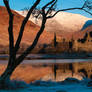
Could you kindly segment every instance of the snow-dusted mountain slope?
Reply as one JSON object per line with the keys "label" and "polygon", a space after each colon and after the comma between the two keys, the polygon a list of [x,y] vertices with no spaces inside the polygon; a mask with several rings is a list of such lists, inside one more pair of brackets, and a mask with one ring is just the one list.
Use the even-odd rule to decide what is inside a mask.
{"label": "snow-dusted mountain slope", "polygon": [[[86,26],[84,26],[87,21],[91,20],[91,18],[88,18],[83,16],[79,14],[74,14],[66,12],[59,12],[56,16],[48,20],[46,24],[46,30],[48,31],[60,33],[73,32],[80,31],[80,30],[85,28],[89,26],[88,25],[92,24],[91,23],[87,23]],[[30,20],[33,21],[35,24],[36,22],[39,26],[41,24],[41,20],[36,21],[35,18],[34,19],[31,15]],[[24,16],[26,16],[26,12],[21,11],[17,11],[18,13]]]}

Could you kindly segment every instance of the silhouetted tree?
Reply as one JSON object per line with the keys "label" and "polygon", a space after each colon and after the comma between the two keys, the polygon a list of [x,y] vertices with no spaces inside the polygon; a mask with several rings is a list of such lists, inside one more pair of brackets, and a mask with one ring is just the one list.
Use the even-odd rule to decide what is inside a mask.
{"label": "silhouetted tree", "polygon": [[63,39],[63,43],[65,43],[66,39],[64,37]]}
{"label": "silhouetted tree", "polygon": [[57,44],[56,39],[56,33],[54,33],[54,46],[55,48]]}
{"label": "silhouetted tree", "polygon": [[92,73],[90,76],[90,79],[92,79]]}
{"label": "silhouetted tree", "polygon": [[48,47],[47,44],[44,44],[42,48],[38,53],[42,53],[45,54],[46,53],[45,49]]}
{"label": "silhouetted tree", "polygon": [[43,32],[45,27],[45,22],[46,24],[47,19],[54,17],[58,12],[62,11],[71,10],[78,9],[83,10],[91,14],[91,13],[84,9],[87,8],[91,8],[91,6],[86,2],[84,3],[82,7],[79,8],[79,7],[72,8],[59,10],[54,13],[55,14],[50,14],[53,10],[53,8],[55,5],[57,1],[58,0],[50,0],[47,4],[42,7],[38,14],[38,16],[41,15],[42,17],[42,23],[40,28],[32,44],[18,57],[16,57],[16,55],[20,47],[20,45],[23,35],[25,26],[30,16],[34,10],[40,2],[42,0],[36,0],[35,2],[29,10],[21,25],[18,37],[16,43],[15,41],[15,45],[14,42],[13,27],[13,23],[14,15],[11,10],[10,8],[9,1],[10,0],[3,0],[4,3],[8,13],[9,17],[9,25],[8,29],[9,39],[9,59],[7,67],[3,73],[0,78],[0,86],[2,86],[3,84],[3,87],[7,85],[5,85],[4,84],[6,84],[6,80],[9,79],[13,72],[20,63],[21,65],[21,63],[28,54],[33,50],[37,43],[40,37],[40,36]]}
{"label": "silhouetted tree", "polygon": [[73,36],[70,42],[69,40],[69,49],[72,53],[73,49],[74,41]]}
{"label": "silhouetted tree", "polygon": [[73,64],[71,62],[69,65],[69,68],[72,72],[72,77],[74,72]]}
{"label": "silhouetted tree", "polygon": [[69,49],[72,49],[73,45],[73,42],[71,40],[69,43]]}
{"label": "silhouetted tree", "polygon": [[92,31],[90,32],[89,33],[90,37],[92,37]]}
{"label": "silhouetted tree", "polygon": [[[54,76],[56,80],[57,68],[58,68],[57,64],[54,64]],[[54,33],[54,47],[56,48],[57,43],[56,40],[56,33]]]}
{"label": "silhouetted tree", "polygon": [[86,39],[87,41],[88,33],[86,33],[82,39],[78,39],[78,42],[85,43]]}
{"label": "silhouetted tree", "polygon": [[57,64],[54,64],[53,68],[54,76],[55,80],[56,78],[58,66]]}

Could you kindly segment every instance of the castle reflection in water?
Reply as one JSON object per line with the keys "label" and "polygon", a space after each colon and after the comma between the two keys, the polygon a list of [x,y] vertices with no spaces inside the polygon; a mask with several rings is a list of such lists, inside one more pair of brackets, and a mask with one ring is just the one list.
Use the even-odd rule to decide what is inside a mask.
{"label": "castle reflection in water", "polygon": [[76,62],[74,63],[57,63],[52,65],[53,67],[52,68],[54,76],[57,77],[59,75],[60,77],[60,73],[61,74],[68,73],[66,74],[71,73],[73,77],[74,72],[76,74],[80,74],[84,77],[91,78],[92,80],[92,62]]}

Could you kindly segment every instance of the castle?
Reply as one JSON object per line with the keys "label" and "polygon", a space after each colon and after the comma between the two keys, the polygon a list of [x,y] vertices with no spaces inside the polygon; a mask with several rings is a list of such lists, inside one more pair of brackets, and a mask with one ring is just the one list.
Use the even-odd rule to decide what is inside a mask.
{"label": "castle", "polygon": [[75,62],[77,63],[60,63],[54,64],[52,68],[53,72],[53,73],[56,79],[59,75],[60,76],[62,77],[62,74],[66,73],[68,73],[66,74],[71,73],[72,77],[74,73],[75,74],[79,74],[83,77],[91,78],[92,80],[92,62],[82,62],[84,63],[80,62]]}
{"label": "castle", "polygon": [[88,52],[92,52],[92,32],[88,32],[90,33],[86,33],[83,38],[75,40],[74,41],[73,37],[69,40],[67,40],[61,37],[56,37],[56,48],[57,52],[59,49],[62,53],[62,51],[71,52],[82,52],[83,51]]}
{"label": "castle", "polygon": [[81,51],[92,52],[92,34],[91,36],[92,32],[88,32],[90,33],[86,33],[83,39],[75,40],[74,43],[73,49],[76,51]]}

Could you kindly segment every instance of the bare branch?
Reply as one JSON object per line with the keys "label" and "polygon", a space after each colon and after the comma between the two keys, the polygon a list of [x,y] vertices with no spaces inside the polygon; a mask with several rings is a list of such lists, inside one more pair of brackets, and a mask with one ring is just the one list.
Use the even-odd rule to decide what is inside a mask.
{"label": "bare branch", "polygon": [[57,0],[54,0],[54,1],[51,6],[48,10],[46,14],[47,16],[51,10],[52,13],[52,9],[57,2]]}
{"label": "bare branch", "polygon": [[74,10],[78,9],[81,10],[83,9],[81,8],[77,7],[75,8],[71,8],[59,10],[55,12],[52,16],[49,16],[47,17],[48,19],[53,17],[58,13],[62,11]]}
{"label": "bare branch", "polygon": [[45,13],[45,9],[56,0],[53,0],[51,1],[44,6],[43,7],[42,9]]}
{"label": "bare branch", "polygon": [[[17,65],[19,65],[29,53],[33,50],[37,43],[39,39],[41,34],[43,33],[45,26],[45,24],[47,20],[45,10],[48,5],[49,5],[52,4],[51,6],[50,10],[55,4],[53,4],[52,3],[56,0],[53,0],[47,4],[43,7],[41,12],[42,16],[42,24],[39,31],[38,32],[31,46],[30,46],[18,57],[16,61]],[[56,2],[55,1],[55,3],[56,3]]]}
{"label": "bare branch", "polygon": [[[33,17],[35,17],[37,19],[42,19],[42,15],[46,15],[46,16],[51,13],[54,9],[55,3],[56,5],[57,0],[51,0],[51,1],[46,4],[46,5],[41,8],[43,9],[37,9],[39,8],[34,9],[32,13]],[[47,9],[47,10],[46,11],[46,9]]]}
{"label": "bare branch", "polygon": [[35,8],[40,2],[40,0],[36,0],[36,1],[30,9],[27,14],[27,15],[23,21],[21,26],[18,38],[15,45],[15,50],[16,48],[15,52],[17,52],[19,48],[20,43],[22,38],[25,26],[32,12]]}
{"label": "bare branch", "polygon": [[42,19],[42,15],[40,14],[42,14],[42,10],[37,8],[33,10],[32,15],[34,17],[37,19]]}
{"label": "bare branch", "polygon": [[47,19],[54,17],[56,14],[62,11],[75,10],[82,10],[90,14],[91,16],[92,14],[92,13],[86,10],[85,8],[92,9],[92,1],[87,1],[89,0],[85,1],[82,7],[77,7],[73,8],[63,9],[56,11],[52,16],[48,16]]}
{"label": "bare branch", "polygon": [[92,13],[86,10],[87,9],[81,9],[84,11],[91,15],[92,15]]}
{"label": "bare branch", "polygon": [[92,0],[86,0],[84,6],[84,8],[88,8],[86,9],[91,10],[92,8]]}
{"label": "bare branch", "polygon": [[46,17],[44,16],[43,15],[42,23],[41,27],[36,36],[31,46],[24,51],[21,55],[21,56],[18,57],[16,61],[17,65],[19,65],[29,53],[33,50],[37,43],[39,39],[41,34],[43,33],[45,26],[46,21]]}

